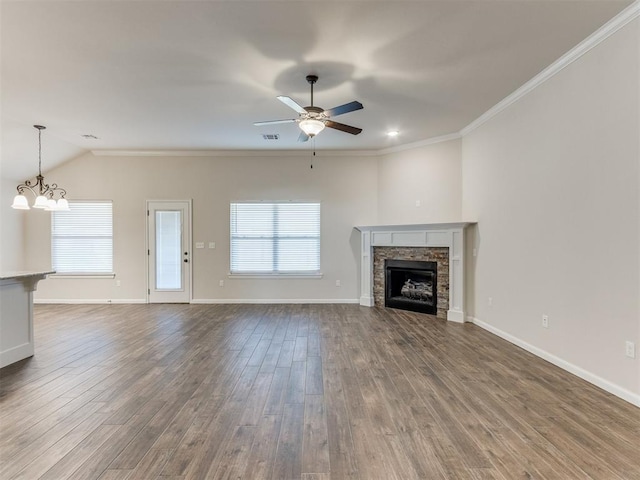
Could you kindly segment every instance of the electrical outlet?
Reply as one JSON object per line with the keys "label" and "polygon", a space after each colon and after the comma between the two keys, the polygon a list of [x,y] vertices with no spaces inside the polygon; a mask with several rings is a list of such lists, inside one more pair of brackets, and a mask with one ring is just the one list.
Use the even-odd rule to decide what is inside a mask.
{"label": "electrical outlet", "polygon": [[488,305],[490,308],[493,304],[493,300],[492,297],[488,297]]}
{"label": "electrical outlet", "polygon": [[543,328],[549,328],[549,319],[548,315],[544,315],[543,313],[542,318],[542,324]]}
{"label": "electrical outlet", "polygon": [[625,354],[626,356],[631,358],[635,358],[635,343],[630,341],[626,341],[625,346]]}
{"label": "electrical outlet", "polygon": [[475,247],[472,252],[473,257],[476,257],[477,255],[477,250]]}
{"label": "electrical outlet", "polygon": [[216,243],[214,242],[209,242],[208,246],[210,250],[211,249],[215,249],[216,247]]}
{"label": "electrical outlet", "polygon": [[224,287],[224,280],[220,280],[219,282],[219,286],[222,287]]}
{"label": "electrical outlet", "polygon": [[115,285],[117,286],[115,287],[119,287],[121,286],[121,282],[120,280],[116,280]]}
{"label": "electrical outlet", "polygon": [[417,207],[421,207],[421,202],[420,200],[416,200],[415,205]]}
{"label": "electrical outlet", "polygon": [[341,282],[340,280],[336,280],[335,285],[337,286],[335,287],[339,287],[341,286]]}

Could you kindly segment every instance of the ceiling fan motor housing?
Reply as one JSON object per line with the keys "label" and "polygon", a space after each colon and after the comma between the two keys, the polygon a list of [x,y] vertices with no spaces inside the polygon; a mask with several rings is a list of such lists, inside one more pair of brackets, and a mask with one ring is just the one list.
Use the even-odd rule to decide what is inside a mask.
{"label": "ceiling fan motor housing", "polygon": [[314,106],[307,106],[303,108],[309,113],[308,118],[317,118],[321,116],[321,114],[325,111],[322,108]]}

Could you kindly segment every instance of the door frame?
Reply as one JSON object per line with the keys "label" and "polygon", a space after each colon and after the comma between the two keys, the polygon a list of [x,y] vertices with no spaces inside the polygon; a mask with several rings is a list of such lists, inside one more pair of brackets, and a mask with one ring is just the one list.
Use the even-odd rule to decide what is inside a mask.
{"label": "door frame", "polygon": [[161,199],[159,200],[145,200],[145,248],[147,255],[145,259],[146,295],[146,303],[150,305],[150,245],[149,228],[150,216],[149,218],[150,206],[153,203],[174,203],[183,202],[187,204],[187,209],[185,235],[185,241],[188,246],[189,256],[187,271],[184,276],[188,276],[189,283],[188,290],[188,304],[192,303],[193,297],[193,275],[192,228],[192,199]]}

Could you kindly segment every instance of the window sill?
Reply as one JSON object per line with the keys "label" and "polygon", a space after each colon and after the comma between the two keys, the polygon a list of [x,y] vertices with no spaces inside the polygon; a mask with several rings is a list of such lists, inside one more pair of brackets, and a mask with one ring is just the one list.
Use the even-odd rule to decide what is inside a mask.
{"label": "window sill", "polygon": [[236,279],[319,279],[323,278],[323,274],[321,273],[306,274],[302,273],[291,273],[293,274],[280,273],[229,273],[227,278]]}
{"label": "window sill", "polygon": [[89,274],[53,274],[49,275],[49,278],[64,279],[111,279],[115,278],[115,273],[107,274],[93,274],[87,273]]}

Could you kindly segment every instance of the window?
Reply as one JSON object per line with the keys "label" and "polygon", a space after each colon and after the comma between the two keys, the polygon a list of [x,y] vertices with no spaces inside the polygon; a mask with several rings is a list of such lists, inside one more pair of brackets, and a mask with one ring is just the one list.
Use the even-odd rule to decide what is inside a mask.
{"label": "window", "polygon": [[231,273],[286,274],[318,274],[320,269],[320,203],[232,203],[231,208]]}
{"label": "window", "polygon": [[70,201],[70,211],[52,211],[52,267],[59,274],[112,274],[113,268],[112,201]]}

